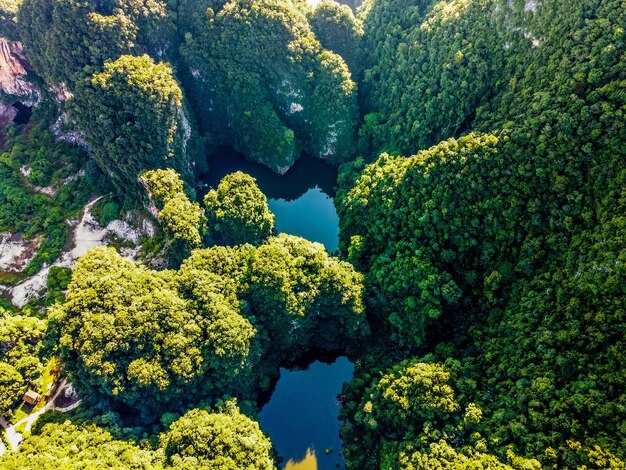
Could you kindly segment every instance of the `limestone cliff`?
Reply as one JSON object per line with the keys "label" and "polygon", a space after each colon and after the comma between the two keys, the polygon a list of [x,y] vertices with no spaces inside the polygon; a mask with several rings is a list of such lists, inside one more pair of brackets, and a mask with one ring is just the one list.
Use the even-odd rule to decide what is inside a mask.
{"label": "limestone cliff", "polygon": [[34,105],[39,99],[40,93],[38,89],[26,79],[27,73],[32,70],[28,61],[24,55],[21,43],[16,41],[10,41],[4,38],[0,38],[0,91],[5,94],[12,95],[19,97],[24,104],[28,106]]}

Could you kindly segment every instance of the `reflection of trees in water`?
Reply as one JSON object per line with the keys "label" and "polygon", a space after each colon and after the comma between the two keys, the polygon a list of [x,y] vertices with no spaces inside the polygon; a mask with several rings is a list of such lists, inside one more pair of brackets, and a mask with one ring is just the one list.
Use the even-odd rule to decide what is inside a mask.
{"label": "reflection of trees in water", "polygon": [[337,177],[337,167],[320,159],[303,155],[285,175],[278,175],[263,165],[246,160],[244,156],[227,147],[218,147],[213,154],[208,157],[209,173],[202,177],[202,181],[209,186],[200,191],[202,197],[210,187],[216,188],[219,182],[225,175],[237,171],[242,171],[255,177],[260,188],[269,199],[283,199],[289,201],[297,199],[309,190],[317,186],[325,193],[333,198]]}
{"label": "reflection of trees in water", "polygon": [[285,470],[318,470],[318,464],[316,455],[313,449],[309,448],[306,453],[303,459],[298,461],[294,461],[293,459],[290,459],[285,466]]}

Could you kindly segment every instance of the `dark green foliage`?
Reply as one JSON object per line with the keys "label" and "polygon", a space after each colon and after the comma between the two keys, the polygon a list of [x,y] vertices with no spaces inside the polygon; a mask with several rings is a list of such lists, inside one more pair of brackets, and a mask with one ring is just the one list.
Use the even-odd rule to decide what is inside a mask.
{"label": "dark green foliage", "polygon": [[271,470],[275,468],[273,461],[270,441],[264,436],[257,423],[240,413],[233,400],[223,404],[218,411],[212,413],[199,409],[191,410],[171,425],[162,442],[169,464],[174,468],[213,468],[223,470]]}
{"label": "dark green foliage", "polygon": [[148,0],[111,0],[82,2],[75,0],[25,0],[21,6],[18,17],[19,33],[25,45],[27,55],[36,71],[46,79],[56,84],[65,83],[73,91],[76,81],[100,69],[107,60],[114,60],[123,54],[148,52],[155,56],[171,57],[176,45],[174,24],[164,2]]}
{"label": "dark green foliage", "polygon": [[357,70],[359,65],[358,61],[359,55],[360,41],[363,35],[363,30],[361,25],[354,15],[349,6],[340,4],[332,0],[325,0],[318,4],[314,11],[309,16],[309,21],[313,32],[324,48],[335,52],[343,58],[353,75]]}
{"label": "dark green foliage", "polygon": [[[368,303],[373,320],[391,330],[396,349],[405,354],[434,347],[442,338],[458,345],[438,353],[441,361],[451,356],[462,360],[455,369],[458,383],[472,381],[462,394],[481,408],[483,417],[476,429],[486,441],[470,441],[477,452],[495,455],[516,469],[520,461],[508,458],[511,451],[557,468],[623,468],[624,464],[623,349],[626,284],[623,271],[625,150],[625,6],[623,1],[526,2],[476,1],[442,2],[381,2],[372,3],[364,19],[367,56],[365,82],[366,118],[362,133],[363,149],[413,152],[455,135],[475,131],[461,138],[447,140],[407,158],[384,156],[363,171],[363,159],[343,167],[341,199],[342,245],[352,261],[365,271]],[[398,450],[398,436],[371,436],[350,450],[357,468],[378,468],[386,457],[389,466],[429,465],[451,460],[462,466],[464,440],[445,438],[456,453],[439,444],[439,435],[420,441],[421,450]],[[393,450],[362,463],[357,456],[376,445]]]}
{"label": "dark green foliage", "polygon": [[349,346],[367,331],[363,316],[361,275],[355,272],[350,265],[330,257],[320,244],[310,242],[297,237],[281,234],[255,249],[248,245],[231,248],[217,247],[196,251],[182,264],[181,273],[199,279],[210,273],[229,279],[232,284],[225,291],[237,296],[246,308],[244,312],[260,329],[261,337],[281,339],[272,341],[267,350],[273,361],[296,358],[311,347],[322,349],[333,350]]}
{"label": "dark green foliage", "polygon": [[[36,71],[49,81],[66,83],[76,95],[68,106],[103,172],[132,203],[142,200],[141,173],[164,231],[145,247],[157,252],[165,247],[179,270],[154,272],[105,249],[94,250],[79,262],[65,302],[51,309],[51,335],[60,334],[60,359],[85,402],[166,425],[159,448],[120,441],[94,426],[49,423],[16,454],[4,458],[10,467],[57,468],[59,460],[75,467],[273,468],[269,441],[230,401],[213,411],[187,410],[206,398],[211,404],[225,394],[249,400],[267,388],[280,363],[291,363],[311,348],[327,350],[362,346],[355,379],[343,392],[344,443],[349,469],[623,469],[626,445],[625,359],[626,239],[626,2],[622,0],[370,0],[360,8],[358,21],[349,9],[327,0],[312,11],[299,0],[185,0],[175,3],[123,1],[26,0],[18,16],[19,31]],[[176,60],[207,139],[230,145],[282,174],[302,152],[343,163],[358,150],[363,157],[343,165],[338,196],[342,250],[354,267],[329,256],[320,245],[287,235],[272,237],[274,219],[253,179],[240,173],[229,176],[205,198],[210,242],[232,245],[200,249],[205,233],[204,213],[182,181],[191,182],[197,151],[193,120],[186,118],[183,95],[168,65],[129,55],[145,53]],[[77,214],[91,189],[84,178],[62,185],[83,163],[39,127],[18,137],[21,128],[9,127],[0,161],[0,231],[21,232],[27,239],[45,232],[37,257],[26,270],[29,275],[56,257],[67,233],[64,220]],[[5,314],[0,320],[0,411],[6,411],[41,374],[43,321]],[[0,3],[0,29],[14,39],[17,4]],[[49,303],[61,300],[68,272],[51,269]],[[363,124],[355,145],[356,88],[346,62],[360,83]],[[139,436],[142,431],[123,431],[116,412],[97,418],[118,433]],[[120,207],[109,201],[100,210],[101,221],[118,216]],[[37,193],[39,185],[58,188],[54,199]],[[376,334],[368,337],[363,300]]]}
{"label": "dark green foliage", "polygon": [[287,170],[303,151],[312,155],[338,162],[345,160],[351,154],[356,114],[355,84],[351,81],[346,65],[340,57],[323,49],[312,33],[304,15],[297,11],[290,2],[281,0],[237,0],[228,2],[220,9],[198,4],[194,15],[204,20],[201,27],[185,35],[182,54],[191,73],[189,86],[203,129],[211,132],[253,160],[258,161],[281,173]]}
{"label": "dark green foliage", "polygon": [[[426,326],[445,312],[460,308],[463,292],[496,291],[500,286],[489,280],[495,276],[506,283],[517,262],[512,247],[520,238],[518,225],[526,208],[520,205],[503,208],[499,203],[503,198],[500,186],[482,182],[499,178],[506,182],[506,170],[499,169],[510,159],[510,154],[498,149],[508,141],[506,135],[500,139],[492,135],[470,135],[457,141],[450,140],[408,159],[382,156],[377,163],[368,167],[353,189],[344,195],[340,209],[343,243],[350,241],[351,260],[368,272],[367,282],[371,289],[371,305],[387,318],[394,331],[394,338],[401,344],[410,347],[423,341]],[[530,183],[531,176],[521,174],[517,186]]]}
{"label": "dark green foliage", "polygon": [[268,208],[266,196],[259,189],[254,178],[242,172],[237,172],[226,176],[221,180],[217,188],[209,191],[204,198],[205,209],[207,213],[209,237],[225,245],[234,245],[247,243],[258,245],[264,242],[274,232],[274,216]]}
{"label": "dark green foliage", "polygon": [[91,210],[91,214],[98,222],[100,226],[104,227],[114,220],[120,219],[122,215],[119,204],[113,200],[110,196],[105,196],[93,205]]}
{"label": "dark green foliage", "polygon": [[[428,147],[469,128],[479,105],[486,102],[498,85],[506,85],[503,76],[505,57],[520,49],[526,53],[530,48],[530,40],[525,40],[521,31],[512,32],[511,20],[500,18],[493,12],[500,0],[475,0],[448,2],[424,1],[390,2],[383,0],[373,1],[364,21],[365,32],[363,45],[365,70],[363,83],[366,118],[366,124],[361,132],[373,150],[410,153]],[[503,48],[508,40],[514,41],[511,49]],[[508,6],[501,6],[500,10],[508,10]]]}
{"label": "dark green foliage", "polygon": [[[501,444],[512,442],[536,456],[548,448],[557,449],[563,446],[563,437],[598,446],[623,458],[623,443],[626,438],[623,407],[623,385],[626,381],[621,344],[626,334],[626,278],[624,245],[626,224],[621,215],[593,231],[575,236],[568,250],[563,267],[537,275],[531,282],[520,282],[515,285],[511,301],[503,312],[494,315],[493,320],[483,327],[471,330],[478,350],[485,355],[478,358],[485,371],[484,387],[494,391],[493,399],[485,402],[485,409],[489,411],[486,425]],[[550,461],[569,468],[581,464],[569,449],[565,455],[550,455]]]}
{"label": "dark green foliage", "polygon": [[140,198],[142,193],[138,177],[143,171],[164,167],[172,167],[188,178],[192,173],[192,165],[195,155],[187,154],[187,146],[194,148],[189,141],[192,137],[190,124],[183,108],[181,91],[173,76],[171,67],[164,63],[157,64],[147,56],[123,56],[115,61],[106,63],[103,71],[81,81],[77,84],[74,98],[68,104],[77,126],[84,134],[87,141],[92,147],[94,157],[104,172],[112,181],[120,195],[135,201]]}
{"label": "dark green foliage", "polygon": [[[83,150],[63,142],[57,142],[41,123],[25,132],[5,141],[0,154],[0,231],[5,232],[20,233],[26,240],[40,236],[41,240],[36,254],[24,271],[28,275],[33,275],[39,271],[44,264],[51,264],[59,255],[67,237],[67,225],[64,220],[77,216],[87,201],[91,190],[89,182],[79,172],[83,165],[86,156]],[[42,193],[42,187],[48,187],[56,194],[52,196]]]}
{"label": "dark green foliage", "polygon": [[47,283],[48,295],[46,302],[49,305],[55,303],[64,301],[65,297],[64,292],[67,288],[71,280],[72,273],[71,269],[55,266],[51,266],[48,272],[48,279]]}
{"label": "dark green foliage", "polygon": [[105,60],[117,58],[120,54],[129,53],[136,38],[137,28],[126,14],[107,2],[100,9],[95,2],[79,2],[75,0],[25,0],[20,9],[18,22],[21,37],[25,45],[26,52],[30,61],[39,74],[56,84],[66,83],[73,88],[74,82],[84,74],[103,64]]}
{"label": "dark green foliage", "polygon": [[322,245],[289,235],[281,234],[260,247],[250,259],[249,284],[246,297],[255,316],[266,328],[271,338],[282,338],[273,348],[295,358],[298,351],[303,352],[312,347],[331,350],[344,348],[366,333],[361,295],[362,291],[362,276],[353,270],[351,265],[329,257]]}
{"label": "dark green foliage", "polygon": [[415,469],[428,468],[461,469],[469,468],[537,470],[542,467],[537,460],[520,458],[510,451],[500,460],[486,451],[490,436],[482,434],[483,411],[477,404],[468,401],[476,386],[470,361],[464,364],[448,359],[445,364],[429,362],[432,358],[405,360],[384,371],[384,362],[393,362],[388,358],[380,360],[374,355],[365,357],[366,363],[358,371],[352,383],[344,388],[345,406],[341,414],[350,419],[341,432],[350,469],[376,468],[395,469]]}
{"label": "dark green foliage", "polygon": [[17,14],[22,1],[18,0],[2,0],[0,3],[0,36],[13,41],[19,40],[19,35],[17,27]]}

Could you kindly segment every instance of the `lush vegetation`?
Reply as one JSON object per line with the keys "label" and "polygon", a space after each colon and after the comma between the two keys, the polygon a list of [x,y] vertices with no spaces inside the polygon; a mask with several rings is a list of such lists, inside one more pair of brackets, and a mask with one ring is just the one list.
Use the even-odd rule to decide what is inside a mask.
{"label": "lush vegetation", "polygon": [[[59,255],[65,243],[68,232],[66,220],[77,216],[86,202],[93,186],[82,171],[86,158],[85,151],[62,141],[55,141],[54,137],[45,127],[44,121],[39,121],[36,126],[25,129],[21,126],[12,125],[4,130],[4,142],[0,155],[0,232],[20,233],[23,238],[34,241],[36,254],[23,269],[23,274],[32,275],[38,272],[44,264],[51,264]],[[14,281],[19,279],[15,272],[3,273],[3,282]]]}
{"label": "lush vegetation", "polygon": [[[622,343],[625,322],[624,223],[625,68],[624,3],[619,1],[575,2],[517,2],[481,1],[393,3],[378,1],[370,4],[364,18],[364,81],[366,114],[360,137],[362,151],[417,154],[407,158],[384,154],[369,166],[364,158],[344,167],[341,196],[342,245],[350,261],[365,272],[368,313],[378,328],[388,329],[391,342],[381,345],[383,357],[393,350],[416,356],[431,351],[430,361],[452,362],[450,372],[456,379],[461,408],[472,402],[482,414],[471,433],[459,428],[454,415],[436,415],[412,402],[414,428],[390,436],[379,416],[406,416],[405,400],[412,392],[388,388],[385,396],[397,402],[396,409],[377,399],[380,386],[397,381],[397,365],[364,367],[350,389],[354,397],[346,410],[350,423],[345,430],[352,468],[421,465],[438,460],[459,463],[486,453],[515,468],[540,465],[516,463],[515,454],[558,468],[623,468],[624,433]],[[378,445],[365,462],[361,456]],[[361,432],[371,438],[356,441]]]}
{"label": "lush vegetation", "polygon": [[202,21],[185,34],[185,41],[181,48],[185,64],[191,75],[189,80],[192,99],[202,124],[223,142],[231,144],[239,151],[281,173],[290,167],[302,151],[338,162],[345,160],[352,152],[356,111],[355,85],[343,60],[335,54],[323,49],[313,34],[304,15],[297,10],[291,2],[280,0],[256,1],[243,0],[227,2],[224,6],[202,4],[203,10],[195,13]]}
{"label": "lush vegetation", "polygon": [[267,205],[267,197],[260,191],[253,177],[241,172],[237,172],[226,176],[214,190],[210,190],[204,197],[204,202],[208,217],[210,230],[209,236],[223,244],[230,245],[236,245],[246,243],[257,245],[267,240],[274,230],[274,216],[270,211]]}
{"label": "lush vegetation", "polygon": [[19,402],[28,388],[39,390],[42,384],[41,379],[44,368],[43,360],[44,354],[42,349],[46,326],[42,320],[22,315],[13,315],[0,307],[0,415],[10,416],[14,408],[15,403]]}
{"label": "lush vegetation", "polygon": [[165,3],[160,1],[124,0],[119,1],[83,2],[72,0],[53,1],[47,0],[25,0],[21,5],[17,18],[19,34],[25,45],[29,60],[40,75],[57,85],[65,84],[73,90],[75,82],[96,72],[108,60],[116,60],[120,55],[132,53],[137,54],[166,55],[173,52],[174,26]]}
{"label": "lush vegetation", "polygon": [[182,92],[175,80],[170,67],[164,63],[155,64],[151,58],[145,55],[140,57],[122,56],[114,62],[106,62],[103,71],[78,82],[75,89],[75,97],[69,102],[71,115],[93,150],[93,157],[121,194],[129,198],[138,198],[143,192],[137,177],[144,171],[166,166],[173,167],[189,177],[193,172],[194,156],[186,151],[191,137],[191,127],[182,105]]}
{"label": "lush vegetation", "polygon": [[167,236],[168,245],[164,249],[166,256],[176,264],[188,257],[192,248],[196,248],[201,245],[203,236],[206,229],[206,218],[204,212],[197,202],[192,202],[185,193],[183,181],[177,173],[171,169],[164,170],[153,170],[142,174],[140,180],[146,188],[154,206],[158,213],[158,218]]}
{"label": "lush vegetation", "polygon": [[120,429],[108,422],[108,429],[94,424],[80,417],[71,421],[59,414],[50,413],[38,423],[31,437],[20,447],[19,452],[7,454],[1,461],[4,468],[21,469],[83,468],[140,469],[148,470],[206,468],[230,470],[249,469],[271,470],[275,468],[269,441],[262,433],[254,421],[240,413],[235,402],[230,401],[221,404],[216,410],[194,409],[172,422],[168,430],[162,433],[152,446],[148,441],[123,440],[115,436]]}
{"label": "lush vegetation", "polygon": [[198,409],[192,410],[171,425],[170,429],[162,440],[166,455],[173,468],[217,468],[227,470],[271,470],[275,468],[271,450],[271,443],[260,431],[258,424],[239,412],[234,402],[230,401],[221,405],[220,412],[212,413]]}
{"label": "lush vegetation", "polygon": [[360,41],[363,35],[362,23],[356,19],[352,10],[346,5],[340,4],[332,0],[324,0],[318,4],[316,8],[309,15],[309,21],[313,31],[323,47],[334,52],[342,57],[348,66],[352,74],[359,70],[360,52]]}
{"label": "lush vegetation", "polygon": [[[275,468],[271,445],[254,421],[259,395],[268,390],[280,367],[292,364],[309,351],[345,351],[357,365],[354,378],[342,391],[343,442],[348,469],[626,469],[626,353],[626,0],[366,0],[357,10],[326,0],[314,8],[292,0],[219,0],[143,1],[7,0],[0,3],[0,29],[8,39],[22,39],[43,99],[29,124],[5,126],[0,136],[0,230],[30,240],[37,253],[23,269],[0,273],[3,283],[15,283],[57,259],[68,234],[67,220],[77,216],[92,192],[109,193],[93,211],[103,223],[120,217],[121,208],[139,207],[153,215],[161,230],[144,243],[144,262],[127,260],[112,247],[90,249],[73,270],[50,268],[46,306],[0,309],[0,413],[10,418],[25,389],[41,390],[54,356],[85,404],[71,415],[46,414],[19,450],[0,457],[0,466],[11,468]],[[205,170],[204,151],[224,143],[283,174],[303,152],[341,164],[336,201],[341,224],[340,258],[330,256],[321,245],[274,231],[275,218],[252,176],[234,172],[196,201],[197,175]],[[56,139],[49,130],[57,116],[86,140],[88,152]],[[46,90],[49,84],[66,93],[56,101]]]}

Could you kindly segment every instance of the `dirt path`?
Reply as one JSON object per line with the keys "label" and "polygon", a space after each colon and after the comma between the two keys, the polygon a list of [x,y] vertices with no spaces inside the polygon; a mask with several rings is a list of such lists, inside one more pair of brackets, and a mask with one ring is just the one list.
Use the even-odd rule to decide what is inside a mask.
{"label": "dirt path", "polygon": [[[15,429],[25,422],[25,432],[30,432],[33,425],[40,416],[46,412],[54,409],[54,403],[59,394],[65,390],[68,385],[66,379],[63,379],[59,385],[56,392],[51,399],[49,399],[44,407],[36,412],[31,414],[12,425],[1,417],[0,418],[0,425],[4,428],[6,436],[9,441],[12,450],[17,451],[22,441],[22,434],[17,432]],[[3,445],[0,449],[0,455],[6,451],[6,446]]]}
{"label": "dirt path", "polygon": [[21,434],[16,432],[13,426],[1,417],[0,418],[0,425],[4,428],[6,436],[9,442],[10,446],[13,451],[17,450],[22,438]]}
{"label": "dirt path", "polygon": [[19,427],[22,423],[26,423],[25,426],[25,431],[30,432],[35,421],[44,413],[50,410],[54,410],[54,402],[60,393],[67,387],[67,382],[64,378],[60,383],[54,396],[50,399],[48,401],[44,407],[36,412],[31,414],[15,423],[12,427]]}

